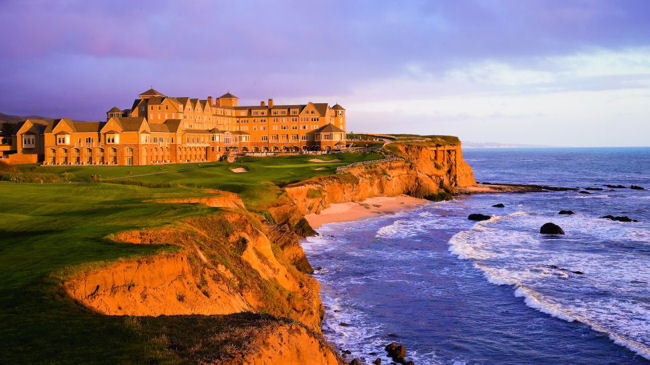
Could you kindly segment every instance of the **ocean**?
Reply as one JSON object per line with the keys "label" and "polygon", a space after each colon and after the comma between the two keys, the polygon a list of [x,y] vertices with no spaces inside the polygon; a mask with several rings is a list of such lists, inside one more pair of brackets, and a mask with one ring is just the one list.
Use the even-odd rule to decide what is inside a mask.
{"label": "ocean", "polygon": [[[359,358],[369,363],[379,357],[384,364],[390,363],[383,349],[390,341],[405,345],[408,359],[420,364],[650,364],[650,148],[606,149],[553,149],[465,150],[464,155],[479,182],[540,184],[558,186],[603,189],[595,190],[534,193],[473,195],[445,202],[429,203],[409,211],[351,222],[327,224],[318,230],[320,235],[306,239],[303,246],[321,284],[321,297],[325,306],[324,334],[338,349],[350,351],[347,359]],[[554,221],[567,233],[563,236],[544,236],[539,234],[540,225]],[[494,216],[489,221],[473,222],[466,218],[472,212]],[[605,215],[627,216],[639,222],[618,222],[600,218]],[[573,210],[575,215],[558,215],[559,210]],[[627,188],[607,188],[605,184],[622,185]],[[648,190],[632,190],[631,185],[643,186]],[[504,204],[504,208],[491,207],[498,203]]]}

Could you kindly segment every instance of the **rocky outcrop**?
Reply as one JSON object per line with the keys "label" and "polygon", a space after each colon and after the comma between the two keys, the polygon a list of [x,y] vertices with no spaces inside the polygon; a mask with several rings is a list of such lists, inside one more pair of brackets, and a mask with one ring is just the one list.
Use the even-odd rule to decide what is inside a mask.
{"label": "rocky outcrop", "polygon": [[319,177],[285,187],[285,191],[291,199],[291,203],[269,209],[276,221],[294,224],[305,215],[319,212],[334,203],[361,201],[371,197],[382,196],[395,196],[403,194],[424,198],[446,192],[455,193],[459,187],[475,185],[472,170],[463,159],[460,145],[456,146],[433,146],[413,144],[394,144],[392,150],[399,157],[381,161],[356,164],[342,169],[335,175]]}
{"label": "rocky outcrop", "polygon": [[182,247],[181,252],[169,253],[116,263],[102,268],[85,271],[68,280],[64,286],[69,295],[86,306],[104,314],[142,316],[197,314],[226,314],[247,311],[262,312],[299,321],[315,331],[319,331],[322,317],[322,306],[318,295],[319,286],[316,280],[296,269],[284,255],[282,250],[268,239],[269,229],[249,214],[242,212],[229,211],[215,215],[188,219],[173,226],[156,229],[126,232],[114,235],[112,239],[135,244],[174,244]]}
{"label": "rocky outcrop", "polygon": [[247,364],[256,365],[275,364],[298,365],[308,364],[321,365],[331,365],[344,363],[323,339],[312,334],[302,326],[296,324],[288,325],[276,326],[266,329],[262,335],[258,334],[253,342],[245,352],[241,359],[230,362],[223,362],[226,364]]}
{"label": "rocky outcrop", "polygon": [[[267,313],[275,319],[270,321],[252,320],[255,329],[248,332],[242,328],[227,333],[240,333],[236,355],[213,344],[204,350],[200,345],[188,346],[200,354],[186,355],[180,350],[183,346],[169,347],[179,357],[203,363],[240,364],[339,364],[344,363],[320,336],[323,308],[319,296],[319,283],[307,274],[313,271],[299,243],[300,237],[313,233],[303,215],[318,212],[333,203],[359,201],[372,197],[408,194],[419,198],[457,192],[457,188],[476,184],[471,169],[463,160],[460,146],[436,146],[412,144],[394,144],[392,149],[398,156],[386,160],[356,164],[343,168],[335,175],[320,177],[285,187],[285,194],[279,203],[268,208],[269,216],[249,212],[236,194],[212,191],[207,197],[160,201],[164,203],[198,203],[223,209],[211,215],[186,219],[166,227],[117,233],[108,238],[119,242],[172,247],[157,255],[135,259],[128,259],[79,272],[64,283],[65,291],[82,305],[105,315],[158,316],[191,317],[193,321],[217,321],[214,316],[237,317],[245,313]],[[222,327],[212,324],[215,334],[211,337],[192,340],[196,342],[213,340],[219,343],[226,333]],[[205,315],[206,319],[196,319],[196,314]]]}

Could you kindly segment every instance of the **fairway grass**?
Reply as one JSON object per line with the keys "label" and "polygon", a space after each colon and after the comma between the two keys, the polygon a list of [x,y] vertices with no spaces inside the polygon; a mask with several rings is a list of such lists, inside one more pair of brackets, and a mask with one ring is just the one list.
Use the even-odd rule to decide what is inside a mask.
{"label": "fairway grass", "polygon": [[[200,316],[146,317],[135,319],[123,316],[105,316],[94,313],[75,303],[62,292],[61,284],[64,277],[76,271],[126,258],[136,258],[168,250],[177,250],[175,246],[141,246],[117,243],[104,238],[109,234],[132,229],[171,225],[183,218],[216,213],[219,209],[196,204],[161,204],[153,201],[207,196],[213,188],[239,193],[249,209],[262,209],[283,196],[281,186],[315,176],[335,173],[336,167],[359,161],[382,158],[375,154],[340,154],[329,157],[342,161],[329,163],[308,163],[309,156],[293,156],[266,158],[245,158],[233,164],[211,163],[180,165],[115,167],[48,167],[24,166],[10,173],[23,174],[27,179],[29,174],[64,176],[69,183],[53,184],[0,182],[0,363],[111,363],[174,362],[178,360],[165,341],[164,332],[182,326],[190,337],[193,328],[203,328],[206,318]],[[232,324],[228,318],[214,316],[214,321],[225,328]],[[229,168],[244,167],[249,172],[242,174],[233,173]],[[98,182],[92,179],[93,174],[98,176]],[[327,170],[314,170],[324,166]]]}

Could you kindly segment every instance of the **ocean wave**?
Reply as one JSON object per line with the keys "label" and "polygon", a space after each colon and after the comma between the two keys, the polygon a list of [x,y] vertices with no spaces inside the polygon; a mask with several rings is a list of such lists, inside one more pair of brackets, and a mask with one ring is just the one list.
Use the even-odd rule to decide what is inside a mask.
{"label": "ocean wave", "polygon": [[513,286],[515,296],[524,298],[525,304],[542,312],[567,321],[579,321],[602,333],[606,333],[613,341],[634,351],[644,357],[650,359],[650,307],[647,303],[648,295],[644,288],[620,284],[643,280],[648,273],[647,262],[632,251],[612,248],[610,242],[621,242],[630,246],[629,240],[645,242],[650,234],[649,230],[589,216],[575,216],[569,219],[563,219],[561,225],[568,234],[559,241],[548,241],[537,232],[541,224],[561,218],[518,212],[476,223],[472,229],[459,232],[449,240],[449,251],[459,258],[472,261],[474,267],[480,270],[488,282],[497,285]]}

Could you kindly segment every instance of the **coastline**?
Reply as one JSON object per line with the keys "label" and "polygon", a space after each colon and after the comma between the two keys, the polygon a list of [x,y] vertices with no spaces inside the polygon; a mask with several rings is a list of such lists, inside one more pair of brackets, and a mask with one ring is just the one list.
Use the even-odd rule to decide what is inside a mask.
{"label": "coastline", "polygon": [[336,203],[331,205],[317,214],[312,213],[305,216],[305,218],[312,228],[316,230],[324,224],[359,220],[364,218],[375,217],[387,214],[392,214],[401,211],[412,209],[430,201],[413,197],[406,195],[399,195],[390,197],[372,197],[359,202]]}

